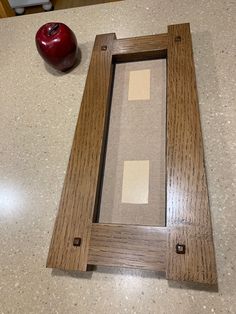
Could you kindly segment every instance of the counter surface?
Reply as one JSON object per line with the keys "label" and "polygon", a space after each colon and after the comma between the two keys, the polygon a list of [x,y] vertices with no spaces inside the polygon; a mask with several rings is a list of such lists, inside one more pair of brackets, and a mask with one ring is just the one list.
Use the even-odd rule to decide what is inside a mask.
{"label": "counter surface", "polygon": [[[187,313],[195,314],[204,313],[236,313],[236,294],[235,290],[236,276],[236,224],[235,208],[236,200],[236,129],[235,92],[236,74],[235,63],[236,25],[235,21],[236,9],[235,2],[221,0],[209,1],[131,0],[117,2],[12,18],[0,20],[0,218],[0,236],[1,240],[0,261],[0,313],[30,314],[44,313],[90,313]],[[95,272],[82,274],[46,269],[45,265],[49,245],[59,201],[89,63],[95,34],[115,32],[118,38],[138,36],[166,32],[168,24],[190,22],[192,33],[204,144],[217,263],[219,288],[218,293],[205,287],[175,282],[169,282],[154,273],[136,270],[98,268]],[[62,21],[72,28],[76,35],[82,52],[82,63],[67,75],[60,75],[45,66],[35,47],[34,37],[37,29],[47,21]]]}

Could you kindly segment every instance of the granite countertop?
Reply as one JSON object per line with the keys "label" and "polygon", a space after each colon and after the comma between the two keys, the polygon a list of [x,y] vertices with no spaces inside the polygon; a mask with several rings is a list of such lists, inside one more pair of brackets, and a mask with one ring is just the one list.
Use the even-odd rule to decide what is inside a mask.
{"label": "granite countertop", "polygon": [[[236,189],[236,127],[235,94],[236,72],[235,66],[236,20],[236,7],[234,1],[217,0],[213,1],[130,0],[6,19],[0,19],[0,209],[0,312],[21,314],[54,313],[167,313],[236,313],[235,271],[236,239],[235,193]],[[136,270],[100,268],[92,273],[71,273],[45,268],[47,254],[64,178],[94,40],[96,34],[115,32],[118,38],[166,32],[168,24],[184,23],[190,21],[193,41],[206,163],[215,243],[218,274],[218,291],[213,291],[209,288],[183,283],[169,282],[154,273]],[[82,63],[69,74],[59,74],[45,66],[35,47],[34,37],[37,30],[42,24],[49,21],[60,21],[66,23],[76,34],[82,53]]]}

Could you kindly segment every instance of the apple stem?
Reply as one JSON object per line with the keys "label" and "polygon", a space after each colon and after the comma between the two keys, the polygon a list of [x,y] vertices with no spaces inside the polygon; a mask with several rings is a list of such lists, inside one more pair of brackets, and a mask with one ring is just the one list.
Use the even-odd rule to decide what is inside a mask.
{"label": "apple stem", "polygon": [[48,30],[48,36],[54,35],[59,27],[59,24],[57,23],[53,24],[52,25]]}

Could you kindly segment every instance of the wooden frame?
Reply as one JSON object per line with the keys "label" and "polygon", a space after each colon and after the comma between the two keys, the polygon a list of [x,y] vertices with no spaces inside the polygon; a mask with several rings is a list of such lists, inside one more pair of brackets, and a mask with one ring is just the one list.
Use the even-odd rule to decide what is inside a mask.
{"label": "wooden frame", "polygon": [[[48,256],[47,267],[64,269],[86,271],[88,265],[98,265],[128,267],[135,267],[164,272],[167,279],[190,281],[211,284],[215,284],[217,280],[213,241],[203,151],[201,130],[190,29],[189,24],[169,25],[167,34],[156,35],[124,39],[116,39],[115,34],[97,35],[95,42],[73,143],[58,213],[56,220]],[[166,191],[167,195],[166,210],[167,219],[165,227],[131,225],[105,224],[97,223],[97,214],[105,153],[111,98],[111,93],[115,62],[167,58],[167,109],[166,174],[167,178]]]}

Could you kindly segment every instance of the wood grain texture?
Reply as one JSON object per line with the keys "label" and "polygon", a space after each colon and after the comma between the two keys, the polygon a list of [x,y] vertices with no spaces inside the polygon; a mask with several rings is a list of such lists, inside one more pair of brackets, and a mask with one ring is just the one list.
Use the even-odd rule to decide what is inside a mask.
{"label": "wood grain texture", "polygon": [[76,7],[92,5],[100,4],[105,3],[107,3],[121,1],[123,0],[54,0],[53,3],[54,1],[55,10],[62,9],[72,8]]}
{"label": "wood grain texture", "polygon": [[91,237],[89,251],[88,263],[94,265],[125,267],[138,268],[165,272],[166,268],[166,252],[167,232],[166,228],[149,226],[126,225],[112,224],[93,224],[92,227]]}
{"label": "wood grain texture", "polygon": [[[103,150],[110,104],[110,95],[113,69],[112,62],[112,46],[115,38],[115,34],[97,35],[95,42],[85,87],[71,152],[57,217],[49,251],[47,263],[47,267],[57,268],[71,270],[78,270],[85,271],[87,267],[88,248],[89,244],[92,221],[96,203],[98,190],[100,169],[103,157]],[[81,243],[80,247],[73,246],[73,239],[76,237],[81,238]],[[106,51],[100,48],[106,46]]]}
{"label": "wood grain texture", "polygon": [[0,0],[0,18],[4,18],[8,17],[15,16],[13,9],[11,8],[9,2],[6,0]]}
{"label": "wood grain texture", "polygon": [[[52,3],[54,7],[54,10],[58,10],[72,8],[98,4],[115,2],[122,1],[124,0],[51,0]],[[39,5],[35,6],[26,7],[24,15],[25,14],[32,14],[41,12],[45,12],[42,6]]]}
{"label": "wood grain texture", "polygon": [[167,53],[168,39],[168,34],[158,34],[160,35],[155,35],[136,37],[131,38],[119,39],[115,40],[113,47],[113,58],[115,62],[127,62],[143,60],[162,58],[165,58]]}
{"label": "wood grain texture", "polygon": [[[189,24],[168,26],[168,35],[169,39],[168,48],[168,69],[167,73],[168,89],[167,122],[167,226],[169,229],[167,259],[167,279],[193,281],[203,283],[212,284],[216,283],[216,270],[208,195],[204,162],[202,138],[197,94],[195,73],[192,49],[191,37]],[[175,247],[177,243],[186,245],[186,254],[176,254]]]}

